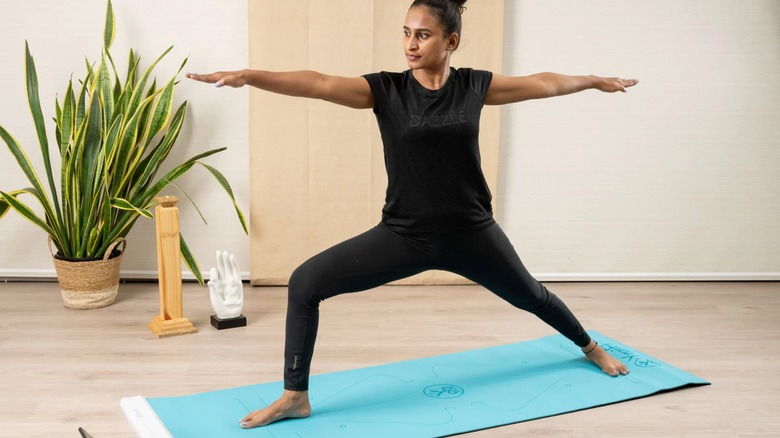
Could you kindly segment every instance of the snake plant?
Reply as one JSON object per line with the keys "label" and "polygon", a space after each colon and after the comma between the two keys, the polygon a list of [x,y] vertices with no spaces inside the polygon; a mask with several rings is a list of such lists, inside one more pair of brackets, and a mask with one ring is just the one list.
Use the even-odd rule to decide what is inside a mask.
{"label": "snake plant", "polygon": [[[103,48],[99,64],[86,61],[86,76],[76,84],[70,78],[62,102],[55,98],[55,150],[61,157],[58,192],[50,157],[50,147],[40,102],[35,64],[25,41],[25,64],[27,95],[45,168],[49,192],[22,147],[7,130],[0,126],[0,137],[4,140],[32,187],[0,192],[0,219],[12,209],[45,231],[55,244],[59,256],[74,259],[94,259],[102,257],[112,242],[127,235],[139,217],[150,218],[155,196],[170,184],[180,189],[174,181],[197,164],[206,169],[224,189],[232,201],[243,230],[247,232],[246,222],[226,178],[216,169],[200,161],[227,148],[213,149],[193,156],[158,178],[157,174],[173,147],[181,131],[187,107],[186,101],[173,110],[173,97],[176,79],[186,63],[186,58],[175,76],[159,87],[152,73],[155,67],[173,48],[168,48],[143,74],[139,74],[140,57],[130,49],[127,74],[123,84],[109,50],[115,36],[115,17],[110,0],[107,4]],[[185,242],[181,239],[182,259],[202,285],[203,279],[195,259]],[[43,207],[43,216],[38,215],[23,198],[31,197]]]}

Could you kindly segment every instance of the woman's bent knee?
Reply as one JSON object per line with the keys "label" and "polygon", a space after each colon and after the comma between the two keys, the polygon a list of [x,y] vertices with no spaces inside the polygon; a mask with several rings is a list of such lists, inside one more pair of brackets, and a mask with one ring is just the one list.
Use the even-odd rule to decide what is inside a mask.
{"label": "woman's bent knee", "polygon": [[317,284],[316,280],[318,276],[311,263],[308,261],[295,269],[288,282],[288,306],[303,306],[316,308],[322,300],[318,293],[322,286]]}

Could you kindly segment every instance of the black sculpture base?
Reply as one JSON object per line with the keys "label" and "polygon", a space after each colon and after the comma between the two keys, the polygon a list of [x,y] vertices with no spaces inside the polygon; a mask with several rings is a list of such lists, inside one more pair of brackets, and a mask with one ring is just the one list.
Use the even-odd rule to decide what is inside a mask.
{"label": "black sculpture base", "polygon": [[239,327],[243,327],[247,325],[246,318],[243,314],[235,318],[221,319],[215,315],[211,315],[211,325],[219,330]]}

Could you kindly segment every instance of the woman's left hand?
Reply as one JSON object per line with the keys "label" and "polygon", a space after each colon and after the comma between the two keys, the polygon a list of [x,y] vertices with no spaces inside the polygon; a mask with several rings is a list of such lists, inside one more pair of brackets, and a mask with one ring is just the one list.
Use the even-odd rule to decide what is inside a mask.
{"label": "woman's left hand", "polygon": [[606,92],[615,92],[619,91],[623,92],[627,92],[627,88],[631,87],[637,84],[639,80],[633,79],[609,78],[599,78],[601,79],[598,83],[596,88],[601,91]]}

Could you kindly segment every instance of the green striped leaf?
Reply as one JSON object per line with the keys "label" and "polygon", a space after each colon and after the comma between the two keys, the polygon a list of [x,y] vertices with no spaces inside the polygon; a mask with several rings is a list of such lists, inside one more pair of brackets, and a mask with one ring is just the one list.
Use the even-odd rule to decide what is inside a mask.
{"label": "green striped leaf", "polygon": [[116,104],[122,91],[122,86],[119,78],[119,74],[117,70],[112,56],[110,52],[106,49],[104,53],[109,62],[108,64],[110,65],[113,72],[113,95],[114,107]]}
{"label": "green striped leaf", "polygon": [[52,119],[55,123],[55,140],[56,144],[60,144],[61,142],[61,132],[59,128],[59,120],[56,118]]}
{"label": "green striped leaf", "polygon": [[47,196],[42,184],[29,159],[19,144],[1,125],[0,127],[0,136],[7,144],[12,154],[15,158],[21,169],[35,189],[41,195],[41,203],[48,215],[52,216],[54,215],[51,203]]}
{"label": "green striped leaf", "polygon": [[211,150],[210,150],[195,156],[168,172],[165,176],[160,179],[150,188],[144,192],[140,199],[145,200],[151,199],[155,196],[166,186],[188,171],[198,160],[226,150],[226,148],[220,148]]}
{"label": "green striped leaf", "polygon": [[88,122],[84,136],[83,149],[83,154],[81,157],[81,171],[82,193],[85,195],[82,207],[88,208],[91,203],[93,195],[92,188],[95,176],[95,170],[97,166],[97,158],[100,153],[102,145],[102,123],[100,103],[98,95],[93,95],[91,99],[91,103],[88,116]]}
{"label": "green striped leaf", "polygon": [[[138,61],[131,48],[128,63],[128,73],[125,85],[117,99],[116,111],[126,115],[126,120],[128,120],[130,112],[128,108],[135,89],[135,75],[138,65]],[[119,83],[119,76],[117,73],[117,83]]]}
{"label": "green striped leaf", "polygon": [[[147,149],[149,143],[145,139],[149,130],[150,124],[149,116],[155,106],[151,105],[159,94],[163,92],[163,89],[156,89],[156,80],[154,80],[140,109],[139,117],[136,134],[136,142],[130,152],[128,159],[129,163],[126,168],[126,175],[123,179],[122,185],[129,190],[135,184],[132,184],[133,179],[139,172],[138,166],[143,157],[146,155]],[[131,181],[126,185],[124,184],[128,181]]]}
{"label": "green striped leaf", "polygon": [[128,71],[126,79],[126,83],[128,86],[132,84],[134,85],[136,81],[136,72],[140,57],[137,57],[132,49],[130,49],[128,60]]}
{"label": "green striped leaf", "polygon": [[30,53],[27,41],[25,41],[25,63],[26,79],[28,102],[31,110],[36,131],[43,154],[44,162],[48,162],[47,169],[51,169],[48,152],[48,140],[46,134],[45,126],[41,108],[38,87],[38,80],[34,60]]}
{"label": "green striped leaf", "polygon": [[65,155],[72,134],[74,114],[73,101],[74,100],[72,84],[72,78],[69,82],[63,104],[62,113],[61,117],[59,119],[58,127],[61,133],[59,145],[60,149],[60,154],[61,156]]}
{"label": "green striped leaf", "polygon": [[154,136],[161,131],[163,127],[169,118],[171,112],[174,81],[171,79],[165,87],[155,107],[148,132],[147,136],[146,145],[148,146]]}
{"label": "green striped leaf", "polygon": [[[141,112],[138,128],[138,132],[137,136],[140,146],[136,151],[133,161],[133,168],[143,155],[148,144],[145,140],[150,127],[149,116],[152,112],[154,108],[154,104],[144,108]],[[153,99],[164,89],[157,90],[156,86],[156,77],[152,83],[147,93],[146,100]]]}
{"label": "green striped leaf", "polygon": [[113,214],[117,215],[110,229],[106,230],[105,235],[110,236],[107,238],[102,240],[101,244],[95,252],[97,254],[104,254],[111,243],[120,237],[126,237],[129,232],[136,221],[141,216],[134,211],[124,210],[112,208]]}
{"label": "green striped leaf", "polygon": [[8,204],[25,218],[45,231],[50,236],[56,237],[57,233],[47,224],[45,220],[41,218],[26,204],[18,200],[16,197],[4,192],[0,191],[0,195],[4,200]]}
{"label": "green striped leaf", "polygon": [[[123,124],[123,114],[120,113],[115,120],[106,138],[103,149],[106,165],[111,166],[113,165],[116,152],[119,148],[120,139],[119,134]],[[113,172],[107,172],[105,177],[110,178],[114,176]],[[106,180],[106,185],[110,188],[110,180]]]}
{"label": "green striped leaf", "polygon": [[132,97],[130,100],[129,108],[129,112],[134,114],[136,110],[134,109],[139,106],[142,101],[144,97],[144,93],[147,82],[155,66],[174,48],[171,46],[148,68],[140,80],[136,87]]}
{"label": "green striped leaf", "polygon": [[112,90],[111,77],[108,67],[105,61],[105,57],[103,57],[99,70],[97,86],[98,91],[96,94],[100,97],[103,114],[103,122],[107,127],[113,122],[112,115],[114,112],[114,99]]}
{"label": "green striped leaf", "polygon": [[10,204],[8,204],[7,200],[6,202],[4,197],[0,197],[0,219],[2,219],[7,213],[11,209]]}
{"label": "green striped leaf", "polygon": [[133,179],[137,182],[133,192],[144,192],[153,178],[168,155],[180,133],[186,112],[186,101],[179,108],[174,116],[167,133],[160,142],[140,164]]}
{"label": "green striped leaf", "polygon": [[97,238],[100,230],[96,227],[91,228],[87,239],[86,240],[87,244],[84,253],[81,257],[86,258],[92,258],[95,256],[94,252],[94,248],[97,243]]}
{"label": "green striped leaf", "polygon": [[159,133],[165,125],[170,117],[172,106],[172,99],[174,87],[177,83],[175,79],[187,63],[188,58],[185,58],[176,74],[165,86],[156,106],[152,118],[150,126],[146,135],[146,147],[152,141],[153,137]]}
{"label": "green striped leaf", "polygon": [[73,90],[72,76],[69,81],[64,100],[62,114],[58,126],[60,133],[59,145],[61,158],[60,171],[60,189],[62,193],[62,205],[63,219],[62,224],[63,238],[61,251],[69,253],[69,246],[72,239],[64,237],[72,227],[71,201],[70,192],[68,185],[69,172],[71,155],[70,150],[71,140],[73,133],[75,118],[75,98]]}
{"label": "green striped leaf", "polygon": [[108,240],[109,234],[115,222],[112,219],[112,210],[110,202],[110,198],[108,190],[103,190],[103,199],[100,205],[101,205],[102,222],[104,226],[101,230],[101,237],[100,242],[106,242],[111,240]]}
{"label": "green striped leaf", "polygon": [[81,84],[80,90],[78,94],[78,100],[76,108],[76,114],[74,127],[78,127],[81,126],[84,120],[86,111],[86,99],[89,88],[93,75],[94,75],[93,70],[88,61],[87,62],[87,75],[84,80]]}
{"label": "green striped leaf", "polygon": [[62,112],[61,107],[59,103],[59,99],[55,96],[55,117],[54,119],[55,123],[59,124]]}
{"label": "green striped leaf", "polygon": [[128,123],[123,127],[124,132],[119,135],[122,139],[115,163],[115,175],[120,176],[114,183],[111,189],[113,193],[122,193],[127,187],[131,178],[135,174],[133,170],[136,165],[136,152],[134,152],[138,140],[138,126],[145,108],[153,101],[154,97],[149,97],[142,103],[140,108],[132,115]]}
{"label": "green striped leaf", "polygon": [[108,0],[107,5],[105,26],[104,29],[104,46],[106,50],[110,48],[114,39],[115,35],[115,17],[112,5],[111,0]]}
{"label": "green striped leaf", "polygon": [[246,234],[248,234],[248,230],[245,218],[241,210],[236,201],[232,190],[227,180],[222,173],[215,168],[200,162],[197,163],[206,168],[215,178],[227,193],[233,203],[236,213],[243,228]]}
{"label": "green striped leaf", "polygon": [[[0,219],[2,219],[12,208],[9,203],[5,200],[5,196],[0,196]],[[28,191],[33,189],[27,189],[19,190],[8,192],[7,196],[15,197]]]}
{"label": "green striped leaf", "polygon": [[31,56],[28,43],[25,40],[25,66],[28,102],[32,114],[40,146],[50,190],[54,201],[53,205],[57,215],[56,217],[61,221],[62,215],[60,209],[56,187],[54,181],[51,164],[48,141],[45,128],[44,120],[41,108],[38,87],[38,80],[33,57]]}
{"label": "green striped leaf", "polygon": [[195,276],[201,286],[205,284],[198,264],[191,252],[184,239],[180,233],[180,246],[182,257],[187,267]]}
{"label": "green striped leaf", "polygon": [[197,212],[202,220],[206,225],[208,224],[205,217],[202,212],[198,206],[194,201],[188,194],[187,192],[183,190],[180,186],[173,182],[169,183],[177,188],[190,202]]}
{"label": "green striped leaf", "polygon": [[121,198],[111,198],[110,202],[112,207],[122,210],[130,211],[134,211],[145,218],[152,219],[153,216],[151,212],[145,209],[135,206],[125,199]]}

